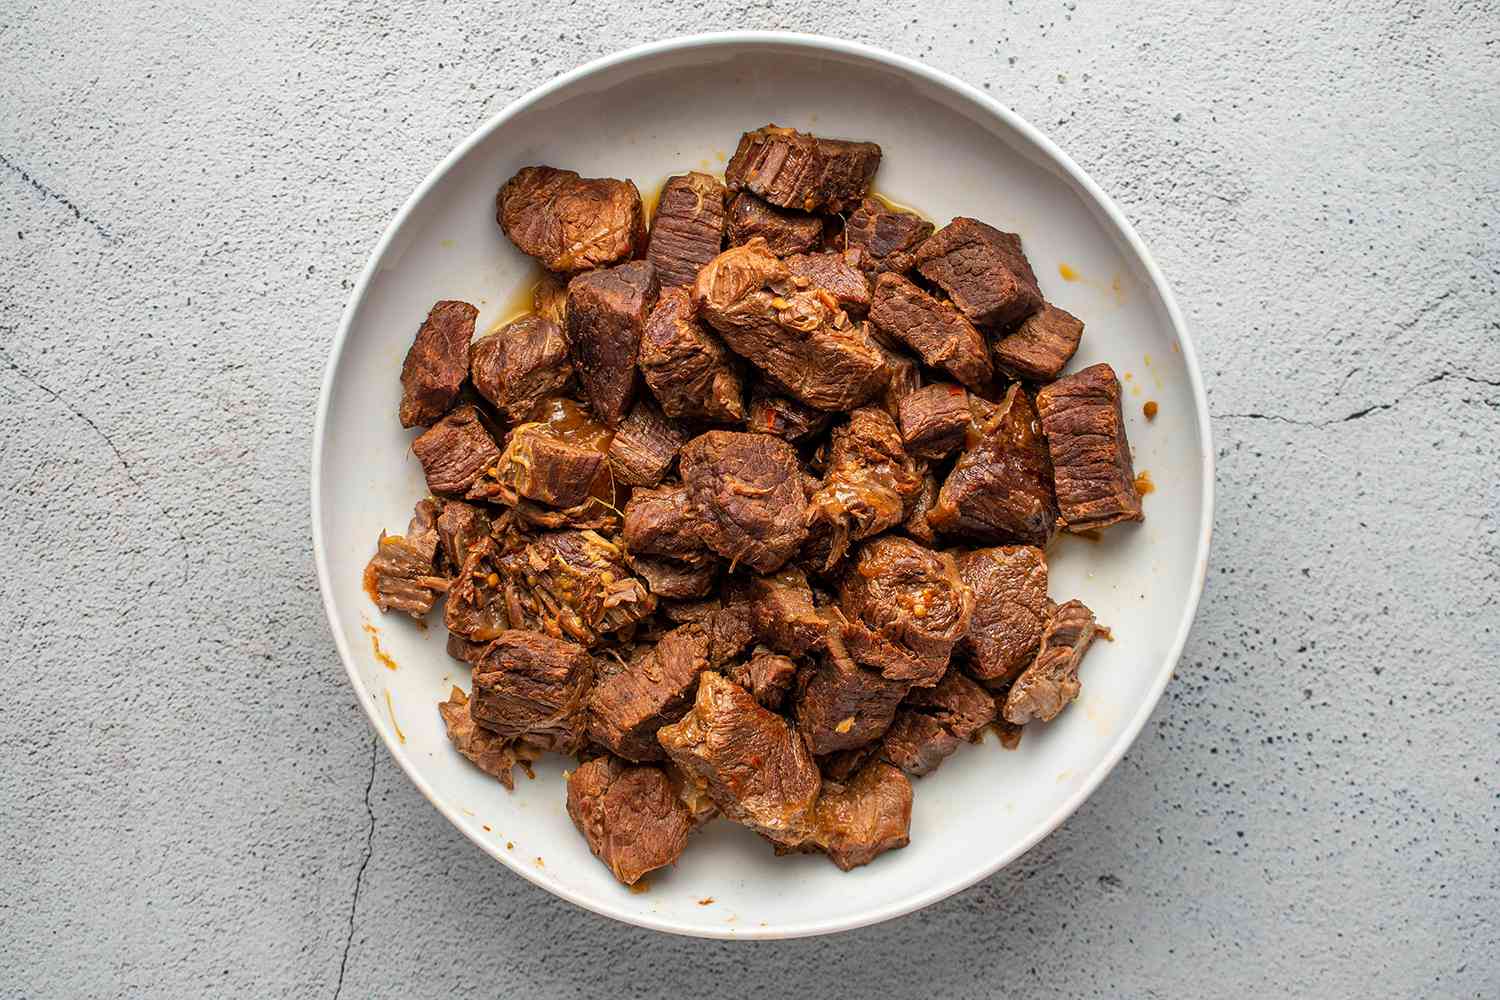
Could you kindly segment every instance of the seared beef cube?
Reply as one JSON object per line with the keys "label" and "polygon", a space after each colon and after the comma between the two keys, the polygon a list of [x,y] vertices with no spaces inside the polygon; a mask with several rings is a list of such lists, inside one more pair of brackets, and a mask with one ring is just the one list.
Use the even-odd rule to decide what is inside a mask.
{"label": "seared beef cube", "polygon": [[792,254],[784,259],[794,286],[822,288],[833,295],[839,307],[855,318],[863,317],[868,311],[871,303],[870,284],[864,273],[847,261],[845,255],[838,252]]}
{"label": "seared beef cube", "polygon": [[449,700],[439,703],[438,707],[449,739],[458,751],[486,773],[496,778],[508,789],[513,789],[512,769],[517,764],[536,759],[540,751],[534,748],[516,745],[514,741],[477,725],[470,713],[471,703],[467,694],[456,686],[451,689]]}
{"label": "seared beef cube", "polygon": [[403,388],[399,416],[402,427],[430,426],[445,414],[455,401],[468,370],[468,351],[478,313],[473,305],[462,301],[444,300],[436,303],[421,326],[405,358],[400,378]]}
{"label": "seared beef cube", "polygon": [[870,319],[882,333],[907,345],[919,354],[926,365],[945,370],[968,388],[978,391],[985,389],[994,377],[988,348],[982,335],[956,308],[931,296],[901,275],[889,272],[881,275],[875,283],[870,311]]}
{"label": "seared beef cube", "polygon": [[714,671],[702,673],[692,708],[679,722],[661,728],[656,735],[661,746],[677,766],[706,787],[708,794],[727,818],[747,826],[774,842],[788,847],[802,844],[811,832],[813,808],[821,787],[821,777],[802,739],[782,717],[758,704],[750,693]]}
{"label": "seared beef cube", "polygon": [[733,579],[729,592],[732,600],[741,603],[753,635],[761,642],[789,656],[801,656],[824,645],[830,624],[826,616],[815,607],[812,591],[804,574],[788,568],[772,575],[749,575]]}
{"label": "seared beef cube", "polygon": [[936,683],[946,669],[953,645],[968,631],[975,596],[959,575],[953,558],[897,536],[884,536],[862,545],[851,569],[845,573],[840,589],[840,606],[854,628],[845,632],[844,640],[853,659],[877,668],[889,679],[910,681],[923,686]]}
{"label": "seared beef cube", "polygon": [[657,485],[669,470],[686,438],[678,426],[668,421],[656,405],[641,399],[636,403],[615,434],[608,453],[609,462],[616,481],[630,486],[649,487]]}
{"label": "seared beef cube", "polygon": [[489,643],[471,641],[455,633],[449,633],[445,645],[445,649],[448,655],[454,659],[472,666],[483,654]]}
{"label": "seared beef cube", "polygon": [[690,561],[706,552],[702,520],[692,511],[688,489],[683,486],[664,486],[656,489],[641,489],[634,492],[624,511],[623,541],[632,554],[662,556]]}
{"label": "seared beef cube", "polygon": [[633,885],[647,873],[675,862],[684,850],[694,819],[664,771],[656,766],[631,765],[606,755],[581,765],[568,774],[566,810],[594,853],[623,885]]}
{"label": "seared beef cube", "polygon": [[978,326],[992,329],[1003,328],[1028,316],[1042,306],[1043,299],[1033,271],[1022,250],[1021,240],[1018,235],[1001,231],[971,218],[958,217],[922,243],[915,252],[916,267],[922,276],[942,288],[970,321]]}
{"label": "seared beef cube", "polygon": [[411,450],[422,465],[429,489],[433,494],[463,497],[483,472],[494,466],[502,454],[481,421],[479,412],[473,405],[463,405],[454,409],[412,442]]}
{"label": "seared beef cube", "polygon": [[439,534],[435,524],[438,515],[436,501],[425,499],[417,503],[405,535],[386,535],[382,530],[375,553],[363,573],[363,587],[383,613],[392,610],[403,611],[420,620],[434,605],[437,594],[448,589],[449,582],[437,569]]}
{"label": "seared beef cube", "polygon": [[921,776],[931,772],[964,741],[976,741],[982,729],[994,721],[996,714],[995,697],[955,669],[951,669],[936,687],[914,689],[887,733],[881,751],[884,759],[910,773]]}
{"label": "seared beef cube", "polygon": [[501,557],[501,578],[505,585],[504,602],[513,627],[527,628],[592,647],[601,636],[621,629],[649,616],[655,610],[655,601],[641,581],[628,572],[622,548],[591,529],[543,532],[528,544]]}
{"label": "seared beef cube", "polygon": [[491,533],[492,523],[488,514],[478,506],[461,501],[451,500],[443,503],[436,525],[440,540],[445,564],[455,573],[462,567],[472,546]]}
{"label": "seared beef cube", "polygon": [[659,760],[664,754],[655,737],[659,728],[682,717],[690,705],[700,674],[708,668],[709,636],[702,626],[690,623],[671,630],[650,648],[639,653],[627,664],[603,664],[589,700],[589,737],[620,756],[633,761]]}
{"label": "seared beef cube", "polygon": [[887,732],[879,750],[882,759],[910,774],[923,777],[935,770],[945,759],[956,751],[961,741],[933,716],[909,710],[901,710]]}
{"label": "seared beef cube", "polygon": [[729,678],[751,693],[762,706],[774,710],[779,709],[797,674],[798,666],[791,658],[760,648],[749,660],[730,671]]}
{"label": "seared beef cube", "polygon": [[851,541],[866,538],[898,525],[904,517],[907,498],[914,498],[921,486],[921,477],[902,445],[901,436],[892,417],[883,409],[867,405],[856,410],[832,434],[827,468],[821,486],[809,503],[809,532],[816,537],[828,537],[822,568],[827,571],[843,558]]}
{"label": "seared beef cube", "polygon": [[700,269],[721,252],[726,225],[725,203],[727,195],[725,187],[716,178],[698,172],[670,177],[663,186],[651,225],[647,258],[656,268],[663,288],[690,285]]}
{"label": "seared beef cube", "polygon": [[775,387],[764,381],[757,381],[751,388],[751,401],[747,426],[752,431],[775,435],[794,442],[800,441],[822,432],[832,420],[832,414],[816,409],[777,391]]}
{"label": "seared beef cube", "polygon": [[733,423],[744,419],[743,386],[732,355],[715,334],[696,320],[688,289],[680,287],[664,289],[648,318],[640,345],[639,364],[647,384],[668,417]]}
{"label": "seared beef cube", "polygon": [[779,208],[749,194],[741,193],[733,198],[729,206],[728,224],[729,246],[742,246],[757,237],[763,238],[773,253],[782,257],[795,254],[804,254],[822,246],[825,220],[820,216]]}
{"label": "seared beef cube", "polygon": [[646,233],[642,202],[638,191],[631,181],[581,178],[576,172],[544,166],[525,167],[502,186],[497,196],[497,219],[504,232],[521,251],[537,259],[547,270],[567,274],[615,264],[631,259],[645,244]]}
{"label": "seared beef cube", "polygon": [[670,558],[632,555],[630,562],[633,571],[645,581],[650,592],[661,598],[683,599],[707,596],[711,592],[720,570],[720,561],[711,557],[687,561]]}
{"label": "seared beef cube", "polygon": [[1042,308],[1028,317],[1013,331],[995,341],[993,347],[995,361],[999,368],[1015,377],[1037,381],[1056,380],[1078,348],[1084,329],[1084,323],[1063,309],[1044,303]]}
{"label": "seared beef cube", "polygon": [[899,418],[899,408],[902,401],[922,386],[922,377],[920,367],[916,361],[907,355],[880,342],[879,331],[872,326],[877,345],[881,352],[887,371],[887,384],[879,399],[880,405],[893,417]]}
{"label": "seared beef cube", "polygon": [[928,547],[935,547],[937,540],[936,533],[928,522],[928,512],[936,505],[939,494],[939,486],[934,475],[929,472],[924,474],[922,487],[908,507],[903,529],[908,536]]}
{"label": "seared beef cube", "polygon": [[877,199],[867,198],[847,219],[845,225],[845,246],[862,251],[862,261],[871,275],[886,271],[903,272],[911,267],[913,250],[934,232],[933,224],[913,213],[890,208]]}
{"label": "seared beef cube", "polygon": [[965,655],[968,672],[988,684],[1009,684],[1031,663],[1047,618],[1047,564],[1043,550],[1032,546],[1008,546],[980,549],[957,556],[958,573],[975,594],[975,606],[968,632],[960,641],[960,649]]}
{"label": "seared beef cube", "polygon": [[963,388],[952,384],[936,383],[917,390],[902,401],[899,411],[902,439],[908,452],[917,457],[938,460],[946,457],[962,445],[971,417],[968,394]]}
{"label": "seared beef cube", "polygon": [[500,735],[547,751],[571,754],[582,748],[587,724],[587,699],[593,680],[593,663],[583,647],[536,632],[512,629],[502,632],[488,647],[472,668],[471,714],[477,724]]}
{"label": "seared beef cube", "polygon": [[822,410],[846,410],[864,403],[881,389],[888,375],[879,351],[862,325],[850,322],[831,294],[821,289],[795,289],[785,264],[773,255],[764,240],[756,239],[723,253],[701,271],[692,289],[692,301],[705,321],[722,335],[730,348],[772,376],[802,402]]}
{"label": "seared beef cube", "polygon": [[732,190],[749,190],[775,205],[809,211],[841,212],[863,199],[881,159],[881,148],[875,143],[822,138],[771,124],[744,134],[724,173],[728,185]]}
{"label": "seared beef cube", "polygon": [[532,289],[532,312],[538,318],[552,322],[561,330],[566,327],[566,304],[567,296],[566,279],[550,273],[545,273]]}
{"label": "seared beef cube", "polygon": [[444,610],[444,624],[450,633],[471,642],[487,644],[512,625],[506,602],[506,580],[501,574],[501,543],[492,537],[483,537],[471,545],[467,556],[450,588]]}
{"label": "seared beef cube", "polygon": [[1016,680],[1005,700],[1003,714],[1006,721],[1016,725],[1023,725],[1033,719],[1049,721],[1076,698],[1081,688],[1078,672],[1083,657],[1099,632],[1093,613],[1079,601],[1071,600],[1054,608],[1044,630],[1036,659]]}
{"label": "seared beef cube", "polygon": [[929,523],[941,533],[989,543],[1014,542],[1044,546],[1054,531],[1058,511],[1052,490],[1052,467],[1035,407],[1020,385],[1012,385],[998,407],[980,406],[978,400],[971,400],[978,410],[970,444],[955,463],[941,489],[938,504],[928,515]]}
{"label": "seared beef cube", "polygon": [[473,382],[478,392],[511,420],[517,422],[524,420],[536,404],[544,397],[564,391],[573,375],[562,330],[557,323],[529,314],[474,342],[470,349],[469,364]]}
{"label": "seared beef cube", "polygon": [[572,444],[553,435],[547,425],[542,423],[526,423],[515,428],[493,476],[484,476],[468,493],[470,499],[495,499],[514,504],[518,495],[555,508],[571,509],[585,502],[605,461],[605,454],[594,448]]}
{"label": "seared beef cube", "polygon": [[821,658],[817,666],[799,674],[794,709],[799,732],[811,751],[819,755],[860,747],[879,739],[891,724],[900,703],[910,686],[906,681],[886,678],[876,671],[859,666],[835,643],[829,654]]}
{"label": "seared beef cube", "polygon": [[868,863],[887,850],[908,846],[912,803],[912,789],[909,781],[899,769],[878,761],[861,769],[851,781],[836,788],[825,787],[815,806],[813,842],[842,870],[847,871]]}
{"label": "seared beef cube", "polygon": [[578,275],[569,282],[566,335],[571,356],[595,415],[609,427],[618,427],[634,400],[636,388],[636,361],[646,319],[655,303],[659,288],[654,267],[647,261],[634,261],[619,266]]}
{"label": "seared beef cube", "polygon": [[1133,463],[1121,411],[1121,387],[1111,366],[1098,363],[1041,388],[1036,399],[1054,471],[1058,507],[1069,530],[1080,531],[1102,528],[1121,521],[1143,521],[1141,498],[1134,485]]}
{"label": "seared beef cube", "polygon": [[704,542],[733,564],[742,563],[761,573],[774,572],[795,554],[805,535],[806,502],[800,479],[801,469],[796,452],[785,441],[769,435],[712,430],[690,441],[679,453],[682,478],[689,491],[692,509],[704,523]]}

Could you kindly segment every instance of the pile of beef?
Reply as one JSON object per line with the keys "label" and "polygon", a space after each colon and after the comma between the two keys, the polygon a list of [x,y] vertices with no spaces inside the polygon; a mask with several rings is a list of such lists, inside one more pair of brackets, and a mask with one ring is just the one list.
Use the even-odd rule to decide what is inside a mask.
{"label": "pile of beef", "polygon": [[1142,517],[1114,372],[1102,363],[1063,377],[1084,325],[1044,299],[1018,237],[967,217],[940,227],[869,196],[880,147],[767,126],[745,134],[722,180],[696,172],[668,179],[649,225],[633,183],[529,166],[500,188],[496,215],[505,235],[546,269],[531,314],[473,341],[477,310],[462,301],[435,304],[402,367],[401,424],[424,429],[411,445],[430,486],[403,536],[382,535],[364,583],[379,607],[423,617],[443,595],[450,654],[472,666],[472,684],[439,706],[455,749],[510,788],[512,768],[548,751],[575,756],[565,805],[593,852],[626,884],[677,859],[695,828],[718,816],[751,828],[781,852],[820,851],[845,870],[907,843],[914,776],[926,775],[990,725],[1013,747],[1025,722],[1052,719],[1079,693],[1079,664],[1099,628],[1084,604],[1049,600],[1045,548],[1058,530],[1087,531]]}

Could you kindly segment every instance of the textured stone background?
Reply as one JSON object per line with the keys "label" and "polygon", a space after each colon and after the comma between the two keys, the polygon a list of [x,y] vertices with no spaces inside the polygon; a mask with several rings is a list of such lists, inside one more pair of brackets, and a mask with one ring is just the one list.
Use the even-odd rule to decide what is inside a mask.
{"label": "textured stone background", "polygon": [[[12,541],[0,593],[6,690],[0,749],[0,996],[607,995],[816,996],[1495,996],[1500,993],[1500,485],[1500,233],[1500,11],[1493,2],[1105,2],[913,3],[696,3],[491,5],[426,2],[26,4],[0,5],[0,482]],[[1067,826],[989,882],[907,919],[833,938],[751,946],[675,939],[612,924],[535,890],[464,842],[396,771],[355,706],[322,615],[309,550],[306,469],[319,374],[352,280],[402,199],[448,149],[517,95],[590,57],[668,34],[729,27],[797,28],[870,41],[931,62],[987,89],[1048,132],[1121,202],[1174,284],[1203,355],[1218,448],[1220,497],[1211,583],[1177,677],[1136,748]]]}

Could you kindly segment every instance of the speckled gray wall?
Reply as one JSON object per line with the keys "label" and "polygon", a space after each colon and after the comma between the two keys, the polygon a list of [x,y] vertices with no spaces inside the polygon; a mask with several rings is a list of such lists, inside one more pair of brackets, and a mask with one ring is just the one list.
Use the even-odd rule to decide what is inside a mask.
{"label": "speckled gray wall", "polygon": [[[477,5],[420,0],[314,4],[8,3],[0,11],[0,483],[11,540],[0,590],[6,694],[0,745],[0,996],[778,996],[1474,996],[1500,995],[1500,543],[1499,115],[1500,11],[1493,2],[1077,3],[758,3]],[[1203,356],[1218,445],[1220,500],[1210,586],[1177,676],[1136,748],[1065,827],[990,881],[915,916],[835,938],[750,946],[674,939],[616,925],[557,901],[493,863],[446,825],[376,746],[339,668],[312,576],[305,481],[318,376],[352,279],[401,200],[450,147],[524,90],[605,51],[670,34],[728,27],[793,27],[883,44],[977,83],[1047,131],[1120,201],[1174,284]]]}

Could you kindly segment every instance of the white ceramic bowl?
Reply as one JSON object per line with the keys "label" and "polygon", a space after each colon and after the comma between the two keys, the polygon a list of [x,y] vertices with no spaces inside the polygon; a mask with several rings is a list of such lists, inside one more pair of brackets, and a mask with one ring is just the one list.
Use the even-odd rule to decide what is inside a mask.
{"label": "white ceramic bowl", "polygon": [[[1159,698],[1185,641],[1204,579],[1212,518],[1212,457],[1205,400],[1190,341],[1166,283],[1123,215],[1083,172],[1037,130],[978,90],[916,62],[854,43],[808,36],[733,33],[683,38],[631,49],[570,72],[513,103],[452,152],[406,201],[377,245],[349,301],[326,371],[316,423],[312,469],[313,537],[318,574],[333,635],[357,696],[395,759],[424,795],[476,844],[523,877],[581,906],[641,926],[696,936],[759,938],[811,935],[860,926],[913,911],[973,884],[1016,858],[1069,816],[1123,756]],[[594,176],[630,177],[647,194],[669,175],[691,169],[720,170],[742,131],[770,121],[831,136],[875,140],[885,150],[876,189],[943,222],[962,213],[1020,233],[1047,298],[1086,320],[1086,335],[1071,368],[1108,360],[1125,379],[1128,430],[1137,466],[1154,480],[1143,525],[1112,527],[1098,544],[1065,536],[1050,552],[1052,597],[1083,599],[1114,631],[1115,641],[1097,643],[1084,664],[1082,696],[1052,724],[1029,726],[1019,751],[1002,751],[993,735],[953,756],[935,775],[916,781],[910,846],[846,874],[819,856],[776,858],[764,841],[725,821],[697,834],[675,868],[652,875],[647,892],[628,892],[591,855],[564,812],[564,759],[553,757],[510,794],[449,748],[435,705],[467,671],[445,655],[441,620],[424,633],[402,616],[381,616],[361,589],[360,574],[382,528],[399,533],[426,487],[396,418],[402,357],[433,300],[456,297],[477,304],[483,331],[509,311],[533,266],[503,237],[494,219],[495,190],[520,167],[543,162]],[[1148,424],[1141,405],[1156,400],[1160,414]],[[384,665],[372,639],[399,668]]]}

